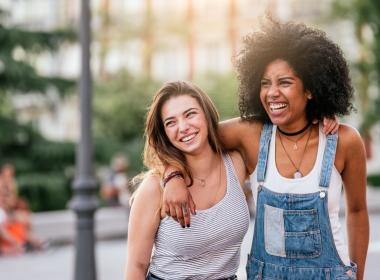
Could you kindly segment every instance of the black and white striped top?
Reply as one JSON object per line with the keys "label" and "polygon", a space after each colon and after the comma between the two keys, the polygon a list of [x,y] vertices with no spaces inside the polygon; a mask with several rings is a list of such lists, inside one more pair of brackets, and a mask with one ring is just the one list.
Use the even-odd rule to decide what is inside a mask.
{"label": "black and white striped top", "polygon": [[229,155],[224,155],[223,159],[226,170],[227,183],[226,194],[219,202],[209,209],[201,210],[197,210],[197,214],[191,217],[192,219],[190,228],[181,228],[179,224],[170,217],[166,217],[161,221],[156,235],[154,251],[149,269],[154,275],[164,279],[215,279],[226,278],[236,274],[239,265],[240,251],[240,247],[243,239],[248,229],[250,219],[249,212],[245,197]]}

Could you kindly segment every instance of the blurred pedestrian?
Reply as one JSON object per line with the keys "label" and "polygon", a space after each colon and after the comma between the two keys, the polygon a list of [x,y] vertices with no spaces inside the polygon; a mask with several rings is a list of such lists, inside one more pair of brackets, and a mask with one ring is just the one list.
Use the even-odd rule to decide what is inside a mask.
{"label": "blurred pedestrian", "polygon": [[104,182],[101,187],[100,193],[102,198],[105,202],[107,206],[123,206],[129,208],[129,201],[131,194],[129,187],[129,181],[127,173],[129,165],[128,158],[122,154],[118,154],[113,157],[111,164],[111,169],[110,174],[108,174]]}

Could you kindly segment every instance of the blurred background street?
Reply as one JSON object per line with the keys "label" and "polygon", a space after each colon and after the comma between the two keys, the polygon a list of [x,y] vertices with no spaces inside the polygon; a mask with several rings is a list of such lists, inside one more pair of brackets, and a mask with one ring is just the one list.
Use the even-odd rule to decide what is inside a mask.
{"label": "blurred background street", "polygon": [[[74,249],[72,245],[53,247],[44,252],[32,253],[23,256],[3,258],[0,261],[0,279],[24,280],[26,279],[53,280],[62,280],[73,279],[74,259]],[[123,279],[126,259],[126,241],[124,238],[98,242],[96,246],[98,280]],[[380,211],[375,214],[371,215],[370,224],[371,222],[371,237],[367,262],[365,280],[377,280],[380,273],[380,266],[378,265],[380,258],[380,237],[379,233],[380,225]],[[241,264],[238,272],[239,280],[246,280],[245,269],[246,257],[250,250],[252,234],[252,224],[243,242],[241,256]]]}
{"label": "blurred background street", "polygon": [[[209,94],[223,119],[239,116],[238,85],[234,65],[245,35],[257,25],[259,17],[269,12],[280,19],[300,21],[323,30],[341,47],[349,64],[355,95],[356,112],[339,120],[353,126],[360,132],[366,149],[368,176],[367,192],[371,226],[371,236],[365,280],[380,280],[380,36],[380,0],[319,0],[318,4],[313,0],[88,0],[92,16],[90,49],[92,82],[80,87],[78,81],[85,76],[81,70],[82,59],[79,28],[82,19],[81,6],[86,0],[0,0],[0,198],[5,194],[12,198],[12,208],[0,199],[0,227],[8,212],[15,211],[20,220],[8,229],[35,251],[23,253],[20,247],[10,248],[0,242],[0,280],[39,279],[74,279],[75,261],[75,210],[100,208],[95,212],[96,269],[99,280],[122,279],[126,257],[126,239],[129,208],[128,200],[138,185],[130,182],[135,175],[145,170],[142,161],[144,138],[143,132],[145,113],[153,95],[164,81],[181,79],[193,81]],[[93,125],[85,127],[93,144],[83,143],[85,148],[93,147],[93,153],[88,152],[89,164],[85,166],[92,174],[83,174],[78,171],[76,146],[81,140],[81,120],[88,116]],[[244,266],[252,232],[251,227],[243,245],[239,279],[244,279]],[[78,109],[83,88],[92,93],[92,100],[86,99],[91,109],[88,113]],[[84,248],[84,258],[92,255],[90,242]]]}

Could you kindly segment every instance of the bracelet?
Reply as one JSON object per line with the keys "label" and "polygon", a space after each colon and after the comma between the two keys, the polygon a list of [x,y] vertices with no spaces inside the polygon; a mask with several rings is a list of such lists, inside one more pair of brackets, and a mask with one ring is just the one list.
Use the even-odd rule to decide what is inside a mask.
{"label": "bracelet", "polygon": [[178,171],[174,171],[170,173],[164,178],[161,180],[160,184],[163,189],[169,181],[174,178],[179,178],[184,179],[184,176],[182,172],[177,170]]}

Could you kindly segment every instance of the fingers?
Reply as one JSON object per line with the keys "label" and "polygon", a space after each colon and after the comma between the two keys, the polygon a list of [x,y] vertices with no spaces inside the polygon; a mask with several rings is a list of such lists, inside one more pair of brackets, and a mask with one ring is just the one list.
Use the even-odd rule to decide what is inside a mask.
{"label": "fingers", "polygon": [[182,210],[184,215],[184,219],[185,225],[186,227],[190,227],[190,211],[191,211],[189,206],[187,203],[182,206]]}
{"label": "fingers", "polygon": [[175,206],[171,205],[169,205],[169,216],[170,216],[175,220],[178,222],[176,210]]}
{"label": "fingers", "polygon": [[323,121],[323,126],[322,130],[324,134],[327,134],[331,132],[331,127],[334,121],[335,120],[324,118]]}
{"label": "fingers", "polygon": [[168,216],[170,216],[170,209],[168,204],[167,203],[163,203],[162,206],[162,211]]}
{"label": "fingers", "polygon": [[339,127],[339,123],[336,123],[334,127],[332,129],[331,134],[334,134],[338,132]]}
{"label": "fingers", "polygon": [[188,203],[190,210],[191,214],[196,215],[196,206],[194,200],[193,200],[191,195],[189,195],[189,199]]}
{"label": "fingers", "polygon": [[335,115],[333,119],[324,118],[323,121],[323,133],[328,134],[334,134],[338,131],[339,127],[339,122]]}
{"label": "fingers", "polygon": [[334,134],[338,132],[339,126],[340,125],[339,121],[335,115],[334,120],[334,127],[332,129],[331,133]]}
{"label": "fingers", "polygon": [[182,206],[180,205],[176,205],[175,210],[176,208],[176,212],[177,220],[180,224],[182,227],[183,228],[187,227],[186,226],[184,219],[183,211],[182,210]]}

